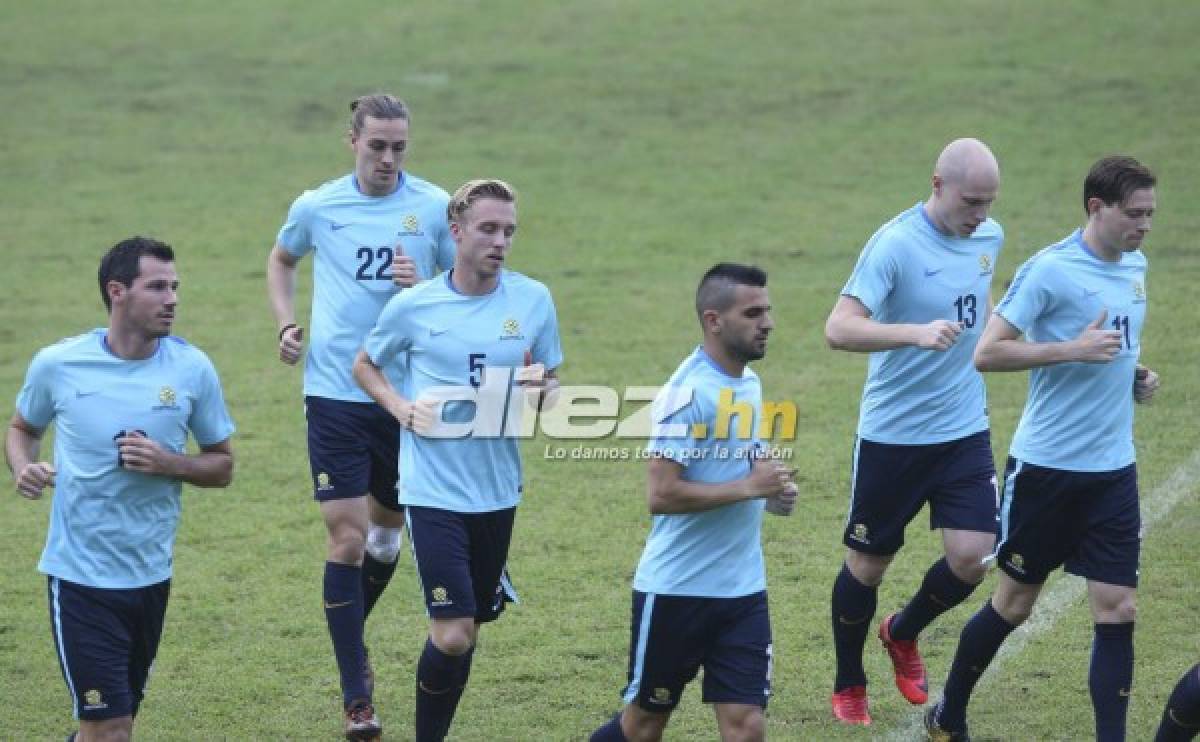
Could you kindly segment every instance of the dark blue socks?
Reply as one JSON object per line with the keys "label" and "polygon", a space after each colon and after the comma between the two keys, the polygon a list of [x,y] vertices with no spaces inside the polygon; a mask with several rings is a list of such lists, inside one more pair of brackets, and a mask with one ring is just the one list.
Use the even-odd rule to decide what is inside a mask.
{"label": "dark blue socks", "polygon": [[1177,684],[1167,702],[1154,742],[1190,742],[1200,731],[1200,663],[1187,671]]}
{"label": "dark blue socks", "polygon": [[345,707],[358,700],[371,700],[365,686],[364,675],[365,653],[363,643],[363,612],[360,567],[326,561],[323,592],[326,618],[338,666]]}
{"label": "dark blue socks", "polygon": [[974,590],[977,586],[961,581],[951,570],[944,556],[929,568],[918,591],[901,612],[892,620],[889,629],[892,639],[907,641],[915,640],[921,631],[940,615],[963,602]]}
{"label": "dark blue socks", "polygon": [[966,710],[973,688],[992,660],[1005,639],[1016,627],[1008,622],[995,611],[990,600],[967,622],[962,631],[954,659],[945,685],[943,701],[938,718],[938,724],[948,731],[960,732],[966,729]]}
{"label": "dark blue socks", "polygon": [[1114,624],[1095,624],[1089,675],[1089,689],[1095,713],[1096,742],[1119,742],[1125,739],[1126,719],[1133,677],[1134,654],[1133,649],[1134,622]]}
{"label": "dark blue socks", "polygon": [[620,727],[621,712],[618,712],[615,716],[593,733],[589,739],[589,742],[629,742]]}
{"label": "dark blue socks", "polygon": [[464,690],[473,654],[473,648],[464,655],[456,656],[443,653],[428,638],[417,667],[415,722],[417,742],[440,742],[447,734],[459,700]]}
{"label": "dark blue socks", "polygon": [[378,561],[368,552],[364,552],[362,571],[363,614],[364,620],[370,614],[378,599],[387,586],[394,573],[399,559],[395,560],[389,563]]}
{"label": "dark blue socks", "polygon": [[861,583],[852,574],[844,563],[835,581],[832,593],[832,626],[837,664],[834,692],[853,686],[865,686],[867,682],[862,657],[864,646],[877,605],[877,587],[869,587]]}

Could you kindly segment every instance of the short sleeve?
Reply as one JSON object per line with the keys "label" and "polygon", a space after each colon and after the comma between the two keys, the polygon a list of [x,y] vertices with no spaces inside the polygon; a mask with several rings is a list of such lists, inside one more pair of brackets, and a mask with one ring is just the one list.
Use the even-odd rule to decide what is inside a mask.
{"label": "short sleeve", "polygon": [[1015,328],[1024,334],[1032,323],[1046,311],[1052,293],[1046,283],[1048,276],[1046,268],[1047,260],[1036,256],[1022,265],[1015,276],[1011,285],[995,311]]}
{"label": "short sleeve", "polygon": [[680,384],[669,384],[661,389],[652,404],[651,413],[652,437],[647,447],[649,453],[670,459],[686,468],[693,459],[689,454],[694,447],[693,431],[696,424],[704,424],[703,412],[692,387]]}
{"label": "short sleeve", "polygon": [[374,364],[380,368],[386,367],[399,355],[409,350],[412,346],[410,311],[408,297],[410,293],[406,291],[393,296],[384,307],[375,325],[364,340],[363,349]]}
{"label": "short sleeve", "polygon": [[53,419],[56,411],[53,390],[56,386],[55,377],[56,366],[48,356],[47,350],[43,350],[36,354],[29,367],[25,381],[17,397],[16,405],[17,411],[25,421],[40,429],[47,427]]}
{"label": "short sleeve", "polygon": [[534,361],[542,363],[546,369],[553,370],[559,367],[563,361],[556,311],[552,298],[547,294],[545,302],[545,317],[538,334],[534,341],[531,352]]}
{"label": "short sleeve", "polygon": [[311,231],[312,209],[312,191],[307,191],[293,202],[285,221],[278,234],[276,242],[290,254],[297,258],[302,257],[312,250],[313,244]]}
{"label": "short sleeve", "polygon": [[200,354],[195,402],[188,422],[188,426],[196,440],[202,446],[220,443],[230,437],[236,428],[228,412],[218,374],[210,359],[206,355]]}
{"label": "short sleeve", "polygon": [[890,240],[883,236],[875,238],[865,246],[851,275],[841,292],[842,295],[857,298],[874,316],[879,313],[896,282],[899,271],[899,266]]}

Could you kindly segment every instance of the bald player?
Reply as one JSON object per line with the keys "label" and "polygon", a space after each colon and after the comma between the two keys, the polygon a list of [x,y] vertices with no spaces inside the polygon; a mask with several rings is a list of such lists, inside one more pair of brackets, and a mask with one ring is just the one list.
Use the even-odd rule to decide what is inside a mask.
{"label": "bald player", "polygon": [[878,585],[904,541],[904,529],[928,501],[931,528],[941,529],[945,555],[929,568],[920,587],[904,609],[884,617],[877,632],[893,664],[896,686],[911,704],[923,704],[928,696],[925,669],[916,644],[919,633],[939,615],[965,600],[985,576],[984,558],[993,550],[998,518],[998,500],[983,380],[972,364],[973,352],[991,309],[989,286],[1003,239],[1002,227],[987,216],[1000,187],[998,163],[988,147],[977,139],[958,139],[945,146],[934,167],[931,195],[887,222],[870,238],[826,323],[826,338],[832,349],[870,354],[853,456],[852,498],[844,534],[847,555],[832,590],[832,623],[837,665],[832,704],[833,716],[845,723],[870,725],[862,652],[876,610]]}

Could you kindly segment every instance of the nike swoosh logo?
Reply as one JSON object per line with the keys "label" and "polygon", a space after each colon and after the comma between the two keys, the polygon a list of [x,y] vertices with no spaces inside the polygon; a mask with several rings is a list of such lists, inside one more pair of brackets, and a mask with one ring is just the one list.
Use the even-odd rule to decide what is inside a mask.
{"label": "nike swoosh logo", "polygon": [[350,223],[346,223],[340,224],[332,221],[331,226],[332,231],[338,231],[352,225]]}
{"label": "nike swoosh logo", "polygon": [[334,609],[344,607],[351,605],[354,601],[348,601],[342,602],[332,603],[325,601],[323,606],[327,609]]}
{"label": "nike swoosh logo", "polygon": [[838,619],[840,623],[851,626],[860,625],[865,622],[868,618],[864,618],[856,620],[849,620],[843,616],[839,615]]}
{"label": "nike swoosh logo", "polygon": [[447,332],[449,329],[440,329],[430,328],[430,333],[431,337],[441,335]]}
{"label": "nike swoosh logo", "polygon": [[99,393],[98,390],[92,391],[88,391],[76,390],[76,397],[80,398],[94,395]]}
{"label": "nike swoosh logo", "polygon": [[931,277],[943,271],[943,267],[935,270],[925,269],[924,273],[926,277]]}

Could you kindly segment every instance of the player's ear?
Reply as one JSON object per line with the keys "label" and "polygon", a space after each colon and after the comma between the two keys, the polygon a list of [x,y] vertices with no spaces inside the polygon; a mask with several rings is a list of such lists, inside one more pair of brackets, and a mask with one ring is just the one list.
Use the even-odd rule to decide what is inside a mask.
{"label": "player's ear", "polygon": [[115,280],[109,280],[106,284],[105,289],[111,304],[115,305],[124,294],[128,288],[122,282]]}
{"label": "player's ear", "polygon": [[452,238],[457,242],[461,241],[462,237],[462,226],[456,221],[451,221],[449,224],[449,228]]}
{"label": "player's ear", "polygon": [[1096,197],[1090,197],[1087,201],[1086,205],[1089,218],[1093,216],[1101,209],[1107,205],[1101,198]]}
{"label": "player's ear", "polygon": [[720,313],[714,309],[703,310],[701,317],[704,328],[707,332],[715,335],[720,333],[722,324]]}
{"label": "player's ear", "polygon": [[935,173],[931,176],[932,191],[940,197],[942,188],[944,184],[943,178],[939,174]]}

